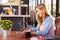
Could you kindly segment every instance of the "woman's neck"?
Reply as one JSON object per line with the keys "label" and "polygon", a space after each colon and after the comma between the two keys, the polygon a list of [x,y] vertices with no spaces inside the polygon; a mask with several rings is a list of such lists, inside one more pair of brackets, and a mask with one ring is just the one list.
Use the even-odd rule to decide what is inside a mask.
{"label": "woman's neck", "polygon": [[50,17],[48,16],[50,15],[46,16],[44,17],[46,18]]}

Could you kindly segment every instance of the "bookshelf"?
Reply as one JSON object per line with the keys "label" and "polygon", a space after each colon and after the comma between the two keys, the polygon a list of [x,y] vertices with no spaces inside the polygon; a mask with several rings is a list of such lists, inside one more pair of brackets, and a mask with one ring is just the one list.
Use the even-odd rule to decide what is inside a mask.
{"label": "bookshelf", "polygon": [[[18,27],[17,26],[15,26],[19,24],[15,24],[17,23],[21,20],[23,21],[21,22],[24,28],[25,26],[25,22],[26,20],[24,19],[30,17],[29,12],[29,8],[28,10],[29,5],[27,4],[25,4],[21,3],[22,0],[17,1],[19,0],[15,0],[11,2],[12,1],[10,1],[4,4],[0,4],[0,8],[4,9],[0,12],[0,20],[7,20],[5,19],[10,20],[14,22],[14,25],[13,30],[16,30],[14,28]],[[16,10],[15,11],[15,12],[12,10],[12,13],[14,12],[15,13],[13,14],[8,14],[7,9],[12,9]],[[25,11],[21,11],[23,7],[24,10],[25,8]],[[23,14],[23,12],[24,12],[24,13]],[[17,22],[15,22],[15,21],[16,21]],[[21,26],[19,26],[19,27],[20,27]]]}

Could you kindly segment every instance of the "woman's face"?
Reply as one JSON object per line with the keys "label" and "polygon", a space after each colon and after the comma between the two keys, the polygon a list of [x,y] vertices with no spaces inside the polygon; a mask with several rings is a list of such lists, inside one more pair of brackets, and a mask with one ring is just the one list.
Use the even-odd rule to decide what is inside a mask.
{"label": "woman's face", "polygon": [[43,14],[43,10],[41,10],[37,8],[36,9],[36,14],[40,16],[40,18]]}

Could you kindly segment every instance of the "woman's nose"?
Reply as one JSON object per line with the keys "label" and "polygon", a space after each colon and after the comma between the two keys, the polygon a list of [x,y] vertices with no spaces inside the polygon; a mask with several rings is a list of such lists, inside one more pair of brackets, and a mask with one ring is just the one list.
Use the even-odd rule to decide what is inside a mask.
{"label": "woman's nose", "polygon": [[39,13],[36,14],[39,15]]}

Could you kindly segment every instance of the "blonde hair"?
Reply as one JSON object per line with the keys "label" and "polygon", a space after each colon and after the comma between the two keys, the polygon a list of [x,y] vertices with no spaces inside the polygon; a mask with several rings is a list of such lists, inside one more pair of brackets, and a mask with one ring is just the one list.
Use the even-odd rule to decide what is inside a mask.
{"label": "blonde hair", "polygon": [[[49,15],[46,8],[45,4],[40,4],[36,6],[35,9],[38,8],[40,10],[44,10],[42,17],[40,17],[40,16],[36,14],[36,10],[35,12],[36,18],[37,23],[42,24],[44,20],[45,17],[49,16]],[[44,13],[45,13],[45,14],[44,15]]]}

